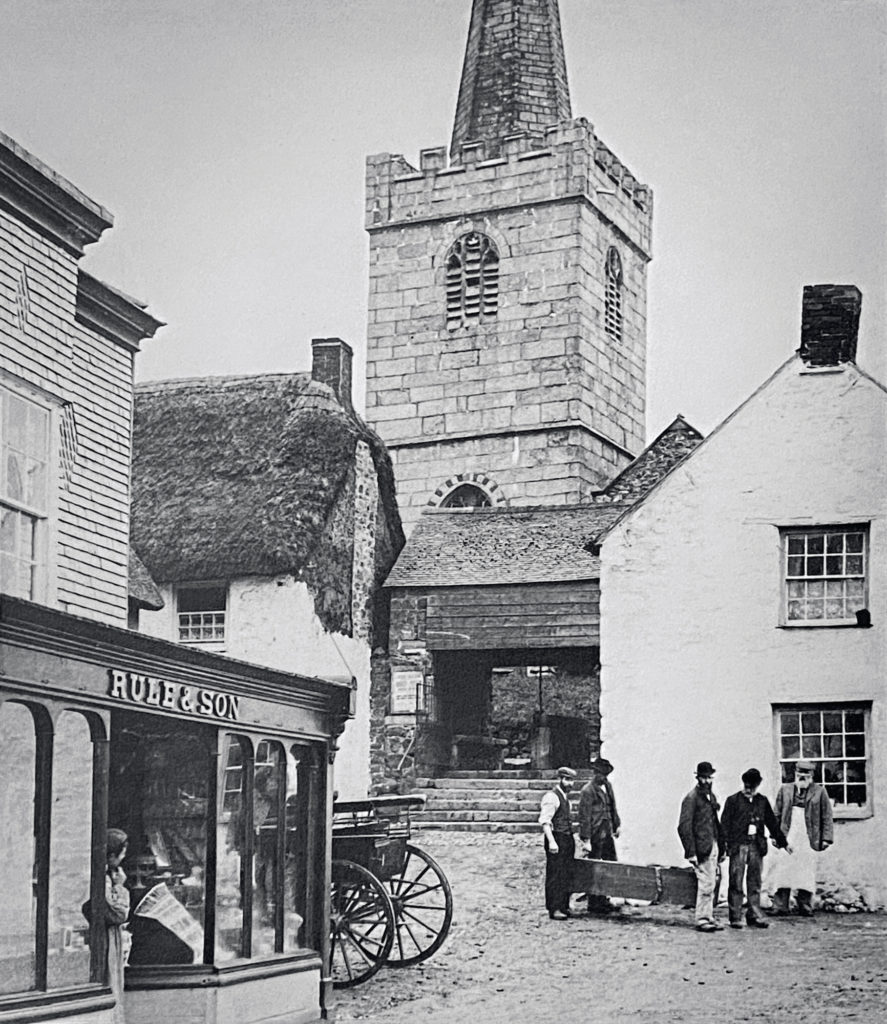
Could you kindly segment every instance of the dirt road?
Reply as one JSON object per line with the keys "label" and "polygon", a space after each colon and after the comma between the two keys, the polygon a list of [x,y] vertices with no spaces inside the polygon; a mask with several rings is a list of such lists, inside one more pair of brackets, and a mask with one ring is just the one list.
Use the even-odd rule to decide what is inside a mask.
{"label": "dirt road", "polygon": [[847,1019],[867,1024],[887,1024],[887,916],[819,914],[812,921],[794,918],[776,920],[768,930],[725,931],[708,935],[694,931],[691,912],[672,907],[624,907],[604,920],[582,917],[563,922],[549,921],[542,899],[543,854],[536,836],[442,834],[426,833],[414,839],[443,865],[453,888],[456,909],[447,943],[426,963],[400,970],[385,968],[365,985],[335,993],[329,1017],[338,1024],[362,1019],[381,1024],[426,1020],[439,1024],[511,1024],[556,1019],[559,1024],[623,1024],[627,1021],[648,1024],[731,1024],[748,1021],[770,1024],[829,1024]]}

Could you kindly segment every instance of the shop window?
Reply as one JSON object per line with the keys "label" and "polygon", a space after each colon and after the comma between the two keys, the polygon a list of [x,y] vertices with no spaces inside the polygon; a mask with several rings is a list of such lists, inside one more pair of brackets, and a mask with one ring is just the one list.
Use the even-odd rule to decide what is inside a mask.
{"label": "shop window", "polygon": [[864,817],[870,815],[872,802],[869,729],[870,706],[866,704],[843,705],[829,704],[782,707],[775,710],[779,742],[779,756],[783,782],[792,781],[795,761],[802,758],[814,762],[814,780],[824,785],[838,817]]}
{"label": "shop window", "polygon": [[47,534],[50,509],[51,417],[49,409],[0,384],[0,576],[3,592],[30,600],[40,600],[45,592]]}
{"label": "shop window", "polygon": [[227,587],[222,584],[201,584],[178,587],[176,596],[177,610],[177,635],[179,642],[201,644],[219,644],[224,642],[226,626]]}
{"label": "shop window", "polygon": [[446,312],[447,326],[450,330],[495,319],[498,307],[499,287],[499,254],[492,239],[477,232],[470,232],[458,238],[451,247],[446,258]]}
{"label": "shop window", "polygon": [[58,718],[53,738],[52,799],[49,873],[47,987],[53,990],[87,983],[90,979],[89,927],[80,908],[89,894],[92,844],[92,747],[88,721],[77,712],[63,712]]}
{"label": "shop window", "polygon": [[784,578],[783,624],[792,626],[857,625],[856,613],[867,606],[867,575],[866,570],[868,529],[867,525],[783,530]]}
{"label": "shop window", "polygon": [[249,831],[247,810],[252,794],[253,761],[250,741],[246,738],[226,734],[221,741],[221,755],[222,774],[218,820],[216,884],[216,963],[249,955],[244,946],[244,873],[251,859],[252,838]]}
{"label": "shop window", "polygon": [[622,300],[623,278],[621,259],[617,250],[612,246],[608,251],[606,259],[605,278],[605,307],[604,324],[607,335],[615,341],[621,340],[623,327],[623,315]]}
{"label": "shop window", "polygon": [[3,781],[0,797],[3,827],[0,831],[3,871],[3,898],[0,902],[0,993],[7,994],[31,991],[38,988],[36,949],[39,941],[37,933],[38,895],[34,885],[37,875],[35,841],[36,827],[35,814],[36,802],[37,748],[34,722],[31,712],[21,704],[9,702],[0,705],[0,777]]}
{"label": "shop window", "polygon": [[207,844],[215,730],[207,726],[135,712],[115,711],[112,716],[109,810],[109,826],[122,828],[129,835],[129,851],[123,865],[131,895],[132,946],[129,963],[134,966],[203,963],[205,946],[204,929],[207,880]]}

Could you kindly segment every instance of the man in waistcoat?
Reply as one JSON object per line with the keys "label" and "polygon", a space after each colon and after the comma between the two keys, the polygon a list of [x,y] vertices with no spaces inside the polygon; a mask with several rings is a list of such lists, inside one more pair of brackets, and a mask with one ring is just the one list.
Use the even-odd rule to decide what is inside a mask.
{"label": "man in waistcoat", "polygon": [[543,832],[546,855],[545,896],[546,908],[551,919],[564,920],[571,916],[569,905],[572,887],[573,864],[575,848],[569,795],[577,775],[576,771],[568,767],[560,767],[557,772],[557,784],[542,797],[539,820]]}

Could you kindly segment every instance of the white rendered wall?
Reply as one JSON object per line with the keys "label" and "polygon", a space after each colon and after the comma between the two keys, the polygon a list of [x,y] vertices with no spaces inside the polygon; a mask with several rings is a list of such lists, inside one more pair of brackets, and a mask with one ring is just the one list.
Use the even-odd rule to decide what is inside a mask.
{"label": "white rendered wall", "polygon": [[[679,864],[684,860],[676,829],[681,798],[695,783],[692,772],[698,760],[710,760],[717,768],[715,789],[721,801],[741,787],[740,774],[753,765],[765,775],[761,790],[773,800],[779,781],[772,703],[872,701],[869,768],[874,816],[867,819],[837,821],[834,847],[820,859],[820,881],[862,884],[869,899],[887,897],[881,850],[887,845],[887,483],[887,393],[850,364],[841,372],[805,372],[795,359],[782,369],[604,540],[602,555],[602,752],[615,766],[613,780],[623,824],[619,856],[629,862]],[[869,599],[873,628],[780,628],[781,560],[779,526],[857,522],[870,521]]]}
{"label": "white rendered wall", "polygon": [[[325,632],[315,614],[313,599],[306,584],[288,575],[276,577],[250,577],[232,581],[229,587],[225,644],[199,646],[228,656],[283,671],[328,679],[357,679],[357,705],[355,718],[348,722],[341,737],[334,767],[335,786],[341,800],[366,798],[369,786],[369,720],[370,646],[365,640]],[[160,589],[166,605],[160,612],[140,612],[139,625],[143,633],[175,641],[175,597],[171,587],[165,586]]]}

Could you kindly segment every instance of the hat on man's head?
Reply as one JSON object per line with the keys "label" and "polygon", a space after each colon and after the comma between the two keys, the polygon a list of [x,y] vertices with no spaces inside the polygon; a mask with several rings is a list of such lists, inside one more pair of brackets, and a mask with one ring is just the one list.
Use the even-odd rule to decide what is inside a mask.
{"label": "hat on man's head", "polygon": [[812,773],[814,770],[814,766],[812,762],[808,760],[798,760],[795,765],[795,770],[798,771],[808,772]]}
{"label": "hat on man's head", "polygon": [[613,765],[606,759],[600,756],[598,756],[591,764],[592,769],[605,776],[610,774],[613,770]]}
{"label": "hat on man's head", "polygon": [[698,776],[709,776],[714,775],[716,770],[709,761],[702,761],[697,764],[695,774]]}
{"label": "hat on man's head", "polygon": [[557,768],[557,774],[559,778],[562,777],[573,779],[577,778],[577,772],[573,769],[569,767],[564,767]]}
{"label": "hat on man's head", "polygon": [[758,769],[754,768],[751,768],[742,774],[741,779],[744,785],[754,788],[758,787],[763,779]]}

